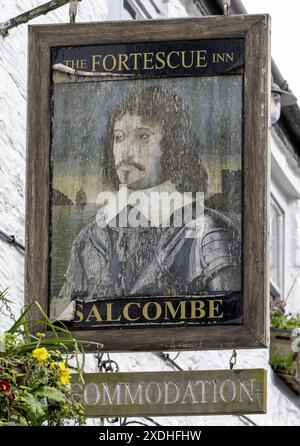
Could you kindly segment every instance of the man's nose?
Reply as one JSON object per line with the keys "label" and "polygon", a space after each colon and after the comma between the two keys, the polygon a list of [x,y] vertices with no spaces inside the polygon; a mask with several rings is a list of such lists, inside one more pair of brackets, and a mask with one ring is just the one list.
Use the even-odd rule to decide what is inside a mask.
{"label": "man's nose", "polygon": [[133,161],[136,157],[137,153],[136,142],[134,138],[134,137],[129,136],[126,142],[126,146],[125,149],[126,153],[126,157],[129,159],[129,158]]}

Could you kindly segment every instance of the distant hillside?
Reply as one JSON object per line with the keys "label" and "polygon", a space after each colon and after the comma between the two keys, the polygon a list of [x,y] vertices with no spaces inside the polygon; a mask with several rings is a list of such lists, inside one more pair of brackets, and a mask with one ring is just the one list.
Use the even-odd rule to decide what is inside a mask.
{"label": "distant hillside", "polygon": [[69,197],[58,190],[54,189],[52,189],[52,201],[53,205],[61,206],[66,205],[75,205]]}

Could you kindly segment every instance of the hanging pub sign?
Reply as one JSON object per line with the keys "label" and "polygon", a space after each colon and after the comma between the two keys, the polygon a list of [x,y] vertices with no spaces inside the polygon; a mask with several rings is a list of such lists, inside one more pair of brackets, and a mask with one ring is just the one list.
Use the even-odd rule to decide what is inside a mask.
{"label": "hanging pub sign", "polygon": [[245,414],[258,414],[266,413],[267,407],[267,371],[263,369],[245,369],[241,370],[226,370],[163,372],[99,373],[92,373],[84,374],[84,383],[73,378],[72,385],[72,394],[83,405],[86,417],[153,416],[198,415]]}
{"label": "hanging pub sign", "polygon": [[268,289],[267,262],[268,132],[269,66],[269,16],[237,16],[154,21],[29,26],[29,52],[27,184],[27,241],[26,290],[27,302],[38,300],[53,321],[64,321],[78,339],[102,342],[108,351],[261,347],[267,345],[266,324]]}

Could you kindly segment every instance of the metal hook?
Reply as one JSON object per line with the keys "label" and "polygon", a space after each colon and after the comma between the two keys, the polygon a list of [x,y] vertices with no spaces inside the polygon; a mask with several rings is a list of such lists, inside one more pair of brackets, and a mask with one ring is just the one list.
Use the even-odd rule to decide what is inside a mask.
{"label": "metal hook", "polygon": [[223,0],[223,13],[225,16],[229,16],[230,15],[231,1],[232,0]]}
{"label": "metal hook", "polygon": [[69,14],[70,18],[70,22],[71,24],[75,24],[76,17],[78,8],[78,0],[70,0]]}
{"label": "metal hook", "polygon": [[230,369],[231,371],[236,364],[237,360],[237,353],[235,348],[234,348],[230,359],[229,362]]}
{"label": "metal hook", "polygon": [[102,358],[104,354],[103,351],[101,354],[100,352],[100,348],[99,346],[98,351],[96,356],[97,362],[97,366],[99,370],[101,365],[102,361]]}

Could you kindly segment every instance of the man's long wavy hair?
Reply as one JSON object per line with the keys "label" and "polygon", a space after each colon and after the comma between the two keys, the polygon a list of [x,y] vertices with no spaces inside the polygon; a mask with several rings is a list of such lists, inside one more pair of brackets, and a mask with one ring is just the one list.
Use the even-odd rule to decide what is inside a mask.
{"label": "man's long wavy hair", "polygon": [[145,125],[149,124],[160,125],[163,134],[161,143],[162,153],[163,181],[170,180],[176,185],[176,189],[180,192],[202,192],[206,193],[208,175],[201,162],[201,148],[198,140],[191,129],[192,118],[190,110],[181,97],[162,87],[158,86],[152,86],[143,89],[136,93],[124,99],[110,116],[107,127],[107,136],[103,142],[106,148],[104,159],[106,183],[116,190],[119,190],[119,181],[115,167],[115,163],[113,153],[113,146],[114,142],[113,133],[115,122],[128,113],[132,115],[138,115]]}

